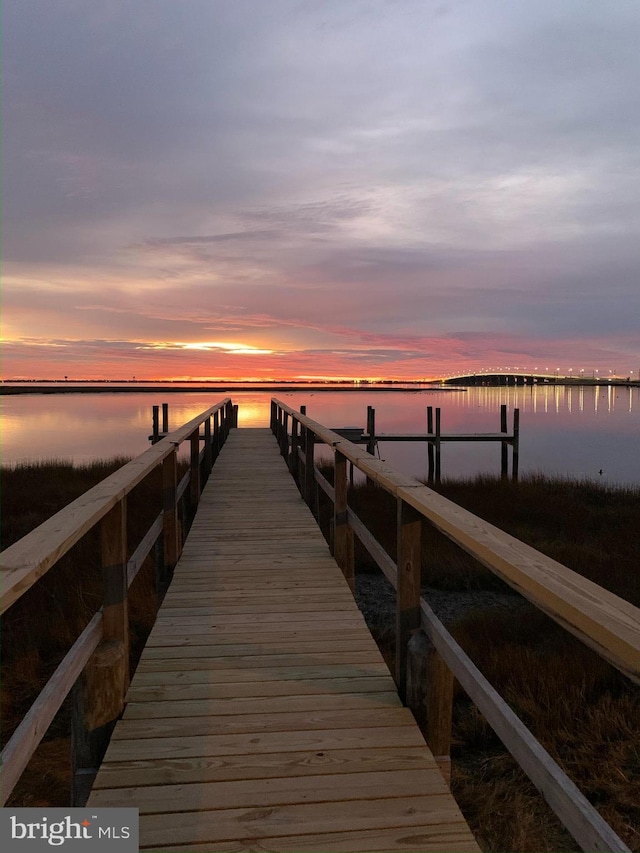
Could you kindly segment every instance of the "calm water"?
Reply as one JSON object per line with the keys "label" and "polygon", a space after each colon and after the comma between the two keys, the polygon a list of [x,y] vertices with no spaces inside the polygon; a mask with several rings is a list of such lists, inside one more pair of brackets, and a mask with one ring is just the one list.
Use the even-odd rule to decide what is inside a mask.
{"label": "calm water", "polygon": [[[426,432],[426,410],[428,405],[442,409],[442,432],[499,432],[501,403],[508,404],[510,432],[514,407],[520,408],[520,471],[594,479],[606,483],[640,484],[640,388],[612,387],[532,386],[528,387],[470,388],[464,391],[400,390],[323,391],[310,389],[278,393],[279,398],[295,408],[306,404],[308,416],[331,427],[365,426],[367,405],[376,407],[376,432]],[[2,464],[54,458],[82,461],[119,454],[134,455],[149,447],[152,404],[170,403],[170,427],[175,428],[227,395],[209,391],[164,393],[159,387],[157,393],[39,394],[2,397]],[[455,443],[442,445],[442,476],[470,475],[481,472],[500,473],[500,445]],[[380,443],[380,456],[401,471],[418,476],[426,476],[426,444],[394,444]],[[270,392],[229,392],[239,406],[239,426],[268,426]]]}

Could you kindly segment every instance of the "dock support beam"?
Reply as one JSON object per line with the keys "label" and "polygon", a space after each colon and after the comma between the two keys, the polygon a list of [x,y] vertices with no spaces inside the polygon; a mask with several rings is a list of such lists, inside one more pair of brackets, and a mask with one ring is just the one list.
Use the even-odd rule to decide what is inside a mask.
{"label": "dock support beam", "polygon": [[515,483],[518,481],[519,467],[519,409],[515,407],[513,414],[513,433],[512,456],[512,479]]}
{"label": "dock support beam", "polygon": [[412,507],[399,498],[397,502],[397,585],[396,608],[396,657],[395,680],[401,700],[406,703],[406,687],[408,644],[412,633],[420,627],[421,534],[422,516]]}
{"label": "dock support beam", "polygon": [[159,406],[155,404],[152,408],[152,433],[151,440],[154,445],[159,439]]}
{"label": "dock support beam", "polygon": [[433,407],[427,406],[427,432],[429,436],[427,453],[428,457],[428,483],[434,482],[439,483],[441,479],[441,410],[438,406],[435,410],[435,429],[434,426]]}
{"label": "dock support beam", "polygon": [[[508,479],[508,443],[504,440],[501,444],[501,479]],[[506,404],[502,404],[500,414],[500,432],[506,435],[507,433],[507,408]]]}

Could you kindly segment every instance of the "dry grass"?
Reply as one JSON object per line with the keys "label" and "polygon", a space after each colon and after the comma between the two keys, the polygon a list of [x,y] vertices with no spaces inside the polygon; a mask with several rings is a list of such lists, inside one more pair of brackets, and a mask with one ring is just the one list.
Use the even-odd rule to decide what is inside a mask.
{"label": "dry grass", "polygon": [[[510,613],[474,614],[460,621],[454,631],[456,638],[493,685],[542,744],[633,851],[640,848],[640,689],[533,607],[514,618]],[[482,835],[486,850],[574,850],[575,844],[550,813],[538,794],[505,751],[485,721],[460,690],[455,705],[454,791],[464,813]],[[491,799],[500,799],[499,810],[479,797],[478,785],[485,785]],[[519,840],[524,816],[532,823],[524,841]]]}
{"label": "dry grass", "polygon": [[443,495],[593,581],[636,605],[640,606],[640,536],[640,489],[614,488],[587,481],[547,478],[541,475],[530,475],[515,483],[491,477],[479,477],[469,480],[443,482],[437,489]]}
{"label": "dry grass", "polygon": [[108,460],[102,460],[83,465],[53,459],[2,467],[2,503],[1,536],[2,550],[19,539],[74,499],[126,463],[129,459],[125,457],[115,457]]}

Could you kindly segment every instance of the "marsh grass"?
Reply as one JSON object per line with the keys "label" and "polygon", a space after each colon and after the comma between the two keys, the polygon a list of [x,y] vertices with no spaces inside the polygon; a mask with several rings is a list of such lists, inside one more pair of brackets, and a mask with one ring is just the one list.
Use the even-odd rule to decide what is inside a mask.
{"label": "marsh grass", "polygon": [[640,536],[640,488],[610,487],[589,481],[546,477],[540,474],[525,476],[518,483],[485,476],[459,481],[447,480],[436,488],[441,494],[603,587],[640,607]]}

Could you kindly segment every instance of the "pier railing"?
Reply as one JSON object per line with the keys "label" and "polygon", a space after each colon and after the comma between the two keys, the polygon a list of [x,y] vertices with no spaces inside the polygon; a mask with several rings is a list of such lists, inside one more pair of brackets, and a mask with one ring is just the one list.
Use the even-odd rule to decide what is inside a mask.
{"label": "pier railing", "polygon": [[[2,751],[2,805],[4,805],[67,696],[73,691],[72,742],[74,778],[73,805],[83,805],[114,724],[123,709],[129,679],[129,635],[128,590],[146,558],[157,546],[155,581],[160,601],[183,548],[178,506],[186,499],[191,513],[196,509],[201,491],[218,454],[236,420],[236,410],[228,397],[175,430],[1,553],[0,612],[4,613],[60,560],[77,543],[97,526],[100,531],[103,602],[61,662]],[[131,554],[127,545],[127,495],[160,467],[161,475],[160,512]],[[186,442],[190,445],[188,470],[178,483],[178,449]]]}
{"label": "pier railing", "polygon": [[[441,496],[416,479],[396,473],[389,466],[349,440],[275,398],[271,402],[271,428],[307,503],[313,510],[317,505],[317,489],[322,489],[333,504],[333,552],[352,590],[355,584],[354,536],[359,539],[396,591],[396,648],[395,679],[400,695],[424,726],[428,743],[445,776],[449,775],[449,761],[454,679],[458,682],[584,851],[628,851],[626,846],[485,678],[421,596],[421,533],[423,523],[433,526],[635,682],[640,684],[640,609],[604,589]],[[348,462],[397,500],[397,557],[394,561],[348,505]],[[320,444],[333,450],[334,486],[329,483],[315,466],[315,447]]]}

